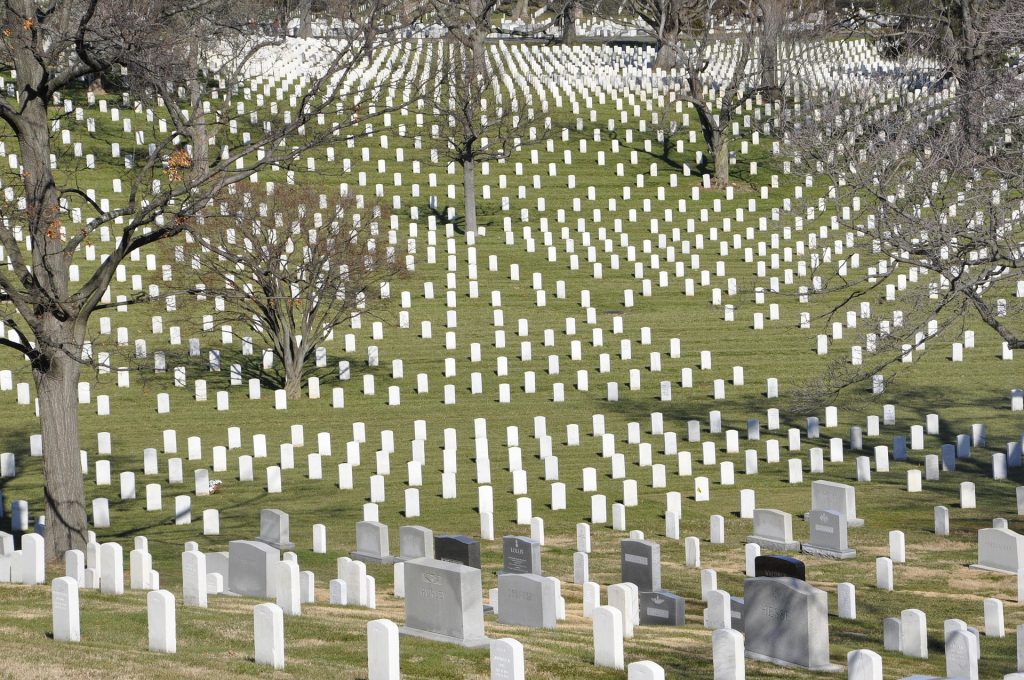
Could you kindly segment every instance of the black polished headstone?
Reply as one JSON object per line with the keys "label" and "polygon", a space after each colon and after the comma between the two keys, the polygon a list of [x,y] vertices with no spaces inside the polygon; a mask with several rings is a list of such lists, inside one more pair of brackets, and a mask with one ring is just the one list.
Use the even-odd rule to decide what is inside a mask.
{"label": "black polished headstone", "polygon": [[443,535],[434,537],[434,557],[438,560],[452,562],[479,569],[481,564],[480,557],[480,542],[465,535]]}
{"label": "black polished headstone", "polygon": [[792,557],[777,555],[762,555],[755,558],[755,577],[788,577],[806,581],[806,575],[805,564],[800,560]]}
{"label": "black polished headstone", "polygon": [[639,597],[639,603],[640,625],[656,625],[679,626],[685,624],[685,598],[666,591],[657,591],[655,592],[640,592]]}

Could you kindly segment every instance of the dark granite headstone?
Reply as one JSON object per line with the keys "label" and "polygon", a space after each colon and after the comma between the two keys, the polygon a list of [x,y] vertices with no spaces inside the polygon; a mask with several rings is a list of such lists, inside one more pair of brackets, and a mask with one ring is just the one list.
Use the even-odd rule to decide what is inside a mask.
{"label": "dark granite headstone", "polygon": [[806,581],[805,565],[801,560],[787,556],[771,555],[763,555],[755,557],[755,577],[787,577]]}
{"label": "dark granite headstone", "polygon": [[640,592],[652,592],[660,590],[661,586],[660,561],[660,545],[651,541],[630,539],[620,540],[621,562],[621,577],[623,583],[632,583],[636,585]]}
{"label": "dark granite headstone", "polygon": [[744,632],[744,622],[745,602],[743,598],[736,596],[730,596],[731,606],[730,612],[731,616],[731,625],[732,629],[742,633]]}
{"label": "dark granite headstone", "polygon": [[541,574],[541,546],[539,542],[526,537],[507,536],[503,538],[503,574]]}
{"label": "dark granite headstone", "polygon": [[685,624],[685,598],[666,591],[657,591],[655,592],[640,592],[639,597],[639,603],[640,625],[655,625],[678,626]]}
{"label": "dark granite headstone", "polygon": [[479,569],[480,565],[480,542],[465,535],[443,535],[434,537],[434,556],[437,560],[456,563]]}

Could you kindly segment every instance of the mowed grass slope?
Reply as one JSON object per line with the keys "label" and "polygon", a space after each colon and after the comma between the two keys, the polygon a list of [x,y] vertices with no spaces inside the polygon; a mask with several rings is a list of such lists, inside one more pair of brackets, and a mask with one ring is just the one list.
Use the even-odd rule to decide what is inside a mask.
{"label": "mowed grass slope", "polygon": [[[701,626],[700,571],[685,567],[682,542],[665,539],[665,492],[684,494],[681,534],[701,537],[701,567],[717,569],[719,588],[742,595],[743,543],[752,523],[739,518],[739,489],[754,489],[758,505],[801,514],[810,508],[810,482],[818,478],[856,484],[858,511],[866,526],[849,532],[858,557],[841,563],[807,556],[808,580],[829,592],[834,613],[836,582],[857,585],[858,621],[829,617],[833,660],[842,663],[848,650],[865,647],[881,652],[881,620],[913,606],[929,614],[930,659],[911,660],[885,652],[886,675],[943,674],[942,620],[956,617],[982,629],[982,598],[1003,598],[1008,629],[1024,621],[1012,577],[967,569],[976,559],[976,532],[1001,515],[1015,528],[1018,468],[1004,481],[991,480],[991,455],[1021,436],[1021,417],[1009,411],[1009,391],[1024,384],[1018,361],[1000,361],[998,338],[976,321],[977,346],[961,365],[949,362],[949,339],[932,339],[881,398],[867,399],[861,386],[839,401],[839,426],[789,452],[785,429],[807,425],[789,401],[800,384],[816,376],[901,303],[872,299],[873,315],[831,345],[828,358],[815,355],[815,335],[831,331],[825,319],[800,330],[799,312],[823,315],[838,298],[818,295],[800,304],[796,287],[810,283],[800,276],[765,300],[780,306],[780,319],[754,331],[755,287],[770,287],[742,251],[780,234],[778,253],[830,222],[825,214],[799,228],[783,202],[804,178],[785,174],[767,138],[738,159],[734,198],[715,188],[690,197],[700,177],[684,175],[677,166],[694,163],[695,143],[665,160],[643,152],[643,139],[654,139],[646,103],[653,95],[641,89],[609,92],[594,122],[578,132],[568,95],[558,107],[549,93],[555,150],[539,144],[537,164],[527,150],[477,176],[493,198],[479,201],[485,230],[470,247],[464,234],[427,221],[429,195],[442,207],[462,204],[444,188],[460,176],[429,162],[429,128],[416,131],[416,105],[392,115],[392,124],[335,151],[354,162],[349,175],[317,155],[317,173],[298,172],[297,181],[334,193],[342,182],[370,197],[380,183],[397,219],[396,242],[415,240],[415,269],[392,284],[392,303],[379,312],[384,337],[372,338],[372,320],[336,330],[319,400],[301,399],[275,411],[269,382],[259,401],[248,400],[246,386],[229,386],[228,365],[242,361],[239,342],[222,347],[219,324],[203,332],[200,319],[214,310],[212,301],[180,301],[177,313],[153,303],[94,316],[95,350],[112,352],[111,366],[133,366],[131,388],[118,388],[113,374],[89,374],[94,403],[81,406],[82,448],[88,452],[87,498],[110,498],[112,526],[96,536],[131,549],[133,536],[146,535],[162,586],[180,595],[180,550],[191,539],[205,551],[227,550],[228,541],[257,535],[259,508],[287,510],[301,567],[316,573],[318,603],[285,623],[287,667],[281,677],[366,677],[366,621],[383,616],[402,622],[402,602],[391,596],[391,567],[368,566],[377,583],[378,611],[327,606],[327,580],[336,577],[335,559],[352,551],[384,429],[395,433],[380,520],[389,524],[394,552],[402,523],[423,524],[438,533],[479,534],[473,420],[486,418],[497,535],[529,533],[517,524],[505,428],[517,426],[535,515],[545,519],[544,572],[562,578],[569,619],[550,632],[486,623],[489,636],[514,636],[526,645],[527,677],[624,677],[592,666],[591,623],[582,617],[581,589],[571,583],[576,523],[590,519],[590,494],[581,492],[583,467],[598,469],[598,492],[618,503],[624,494],[592,430],[592,414],[602,414],[639,488],[639,505],[627,509],[627,525],[662,543],[663,587],[687,597],[687,626],[677,629],[642,627],[626,645],[626,662],[652,658],[673,677],[712,678],[710,633]],[[48,588],[0,585],[0,648],[11,650],[3,672],[16,677],[48,677],[71,670],[82,677],[236,676],[271,673],[252,662],[252,600],[214,596],[207,610],[178,607],[178,654],[171,656],[148,653],[144,593],[115,598],[82,591],[82,644],[52,643]],[[5,503],[25,498],[34,516],[42,509],[41,460],[28,455],[28,440],[39,428],[30,407],[17,406],[13,392],[3,392],[0,450],[17,453],[18,476],[2,480]],[[487,653],[402,638],[403,675],[420,678],[488,677]],[[906,474],[978,421],[988,425],[988,444],[918,494],[906,494]],[[868,483],[856,483],[855,458],[923,423],[928,412],[941,415],[941,432]],[[809,449],[841,436],[881,411],[882,403],[897,404],[897,421],[820,475],[809,474]],[[92,108],[100,130],[93,141],[98,167],[77,177],[106,196],[119,169],[107,150],[122,128]],[[609,525],[592,527],[591,579],[606,585],[619,582],[619,533]],[[428,423],[420,518],[402,517],[416,420]],[[189,263],[175,262],[172,247],[152,251],[173,268],[173,282],[133,260],[111,294],[128,294],[133,273],[169,293],[189,281]],[[568,494],[566,510],[553,512],[534,417],[543,416]],[[874,589],[874,557],[888,554],[888,531],[906,532],[908,564],[896,566],[894,593]],[[306,445],[296,448],[295,469],[283,472],[283,494],[266,493],[264,467],[276,463],[293,424],[303,425]],[[1014,671],[1014,641],[982,638],[982,678]],[[337,488],[337,468],[360,421],[368,431],[352,491]],[[664,438],[651,433],[651,412],[663,412],[666,431],[679,432],[679,450],[692,452],[693,477],[677,477],[677,458],[664,454]],[[446,427],[458,435],[458,498],[441,499],[442,452]],[[651,469],[639,466],[639,448],[626,440],[629,422],[637,422],[655,462],[667,466],[667,489],[651,489]],[[137,360],[100,330],[100,315],[147,342],[149,359]],[[113,486],[97,487],[93,470],[98,432],[111,432]],[[252,454],[252,435],[266,434],[269,456],[256,461],[256,482],[237,482],[237,457]],[[323,458],[324,480],[307,480],[305,455],[316,452],[318,432],[330,432],[334,455]],[[484,590],[496,587],[502,552],[499,541],[482,544]],[[227,472],[212,472],[212,446],[224,446],[232,426],[241,427],[243,448],[229,451]],[[721,411],[723,428],[741,431],[741,453],[726,453],[724,435],[708,432],[711,410]],[[688,420],[701,420],[701,440],[715,442],[717,464],[703,466],[701,442],[686,442]],[[216,495],[194,497],[192,479],[199,466],[224,483]],[[806,673],[749,661],[748,677],[811,677]],[[174,495],[192,494],[192,525],[173,524]],[[607,119],[621,116],[614,99],[625,99],[629,122],[616,125],[621,150],[612,154]],[[942,539],[932,533],[935,505],[951,508],[952,534]],[[133,470],[138,500],[119,500],[116,475]],[[977,483],[978,509],[959,509],[959,483]],[[146,483],[162,484],[163,511],[145,512]],[[142,475],[142,449],[160,449],[160,475]],[[328,555],[311,553],[313,523],[327,525]],[[726,544],[708,543],[711,514],[725,516]],[[220,535],[202,536],[201,512],[220,510]],[[167,459],[182,457],[185,484],[167,484]],[[711,479],[711,502],[694,503],[694,476]],[[0,359],[23,382],[31,379],[20,358],[5,352]],[[804,483],[788,484],[787,459],[804,459]],[[721,487],[718,462],[735,462],[736,485]],[[729,323],[710,292],[716,286],[737,310]],[[743,475],[745,448],[759,451],[759,474]],[[781,462],[765,462],[766,440],[780,439]],[[202,460],[188,460],[186,438],[202,438]],[[628,248],[654,285],[645,297]],[[595,247],[604,275],[595,279],[584,239]],[[167,351],[168,373],[152,373],[152,354]],[[112,416],[96,416],[95,396],[110,395]],[[222,371],[205,370],[209,349],[222,350]],[[178,454],[163,451],[163,430],[176,430]],[[745,440],[748,418],[761,419],[761,440]],[[195,379],[209,382],[209,401],[193,400]],[[170,392],[172,412],[156,414],[156,394]],[[173,387],[174,366],[187,366],[188,388]],[[215,391],[230,391],[230,412],[216,411]],[[781,429],[767,431],[768,408],[781,409]],[[344,387],[345,408],[331,408],[331,388]],[[337,361],[351,361],[352,379],[337,381]],[[764,398],[768,378],[779,379],[781,398]],[[400,387],[401,406],[387,406],[387,386]],[[714,379],[726,380],[726,400],[712,399]],[[641,106],[648,132],[640,133],[630,97]],[[201,357],[186,356],[189,337],[201,338]],[[579,425],[581,444],[567,445],[566,426]],[[181,326],[183,345],[168,346],[169,327]],[[379,347],[380,367],[366,366],[369,345]],[[672,401],[659,400],[659,382],[672,381]],[[442,403],[445,384],[456,386],[457,404]],[[511,385],[511,403],[498,403],[498,384]],[[363,375],[375,375],[375,395],[363,395]],[[619,382],[619,401],[607,401],[607,382]],[[285,182],[284,171],[260,174],[259,181]],[[536,393],[523,392],[527,370],[535,373]],[[700,351],[712,351],[712,369],[700,370]],[[733,366],[744,367],[745,385],[732,385]],[[418,373],[428,375],[429,392],[416,394]],[[470,393],[473,372],[482,376],[483,393]],[[535,273],[547,295],[544,307],[537,304]],[[577,370],[588,370],[589,389],[578,389]],[[680,387],[681,372],[692,369],[693,388]],[[392,378],[393,359],[403,360],[404,378]],[[151,333],[153,315],[163,317],[164,334]],[[475,262],[478,296],[471,296],[469,272]],[[552,401],[555,382],[564,385],[565,402]],[[650,352],[661,352],[661,371],[651,371]],[[622,339],[631,340],[631,359],[620,359]],[[695,278],[695,295],[686,297],[683,278]],[[610,372],[599,373],[601,353],[610,354]],[[548,355],[559,356],[559,373],[549,374]],[[668,356],[673,337],[681,342],[680,358]],[[640,371],[640,389],[629,389],[631,370]],[[767,275],[796,268],[797,255]],[[445,376],[445,358],[455,358],[456,374]],[[532,360],[521,360],[523,341],[531,342]],[[667,248],[686,270],[677,278]],[[422,321],[432,322],[432,338],[421,338]],[[607,54],[584,48],[596,66]],[[793,526],[798,541],[808,534],[799,519]],[[634,290],[635,306],[624,306],[624,290]],[[480,343],[480,362],[471,361],[471,343]],[[580,301],[588,290],[593,324]],[[711,270],[710,285],[700,286],[700,270]],[[580,262],[571,270],[567,238]],[[444,346],[448,330],[457,335],[454,349]],[[641,345],[642,328],[650,328],[651,345]],[[367,172],[367,187],[359,187],[355,172]],[[759,196],[777,174],[780,187]],[[736,278],[736,295],[726,294],[728,278]],[[344,336],[353,335],[355,350],[346,353]],[[562,164],[565,148],[573,150],[571,167]],[[409,313],[409,328],[398,326],[401,311]],[[507,375],[498,375],[499,357],[507,359]],[[401,291],[410,292],[411,307],[402,308]],[[659,271],[669,271],[668,286],[659,286]],[[501,307],[491,305],[491,291],[500,291]],[[575,319],[575,335],[566,335],[567,318]],[[572,341],[579,341],[580,360],[572,359]],[[429,187],[428,173],[437,173],[438,188]],[[824,245],[846,234],[833,229]],[[89,139],[78,122],[74,138]],[[546,234],[557,253],[549,261]]]}

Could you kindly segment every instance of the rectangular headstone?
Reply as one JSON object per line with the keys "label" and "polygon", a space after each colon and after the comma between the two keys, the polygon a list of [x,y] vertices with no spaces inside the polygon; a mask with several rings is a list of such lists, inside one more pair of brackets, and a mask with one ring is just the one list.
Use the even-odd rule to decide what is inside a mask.
{"label": "rectangular headstone", "polygon": [[685,598],[666,591],[656,591],[652,592],[639,592],[639,625],[656,625],[679,626],[685,624]]}
{"label": "rectangular headstone", "polygon": [[276,509],[262,509],[260,515],[260,521],[261,531],[258,540],[280,550],[292,550],[296,546],[290,541],[289,530],[289,517],[287,513]]}
{"label": "rectangular headstone", "polygon": [[629,539],[625,539],[620,542],[620,558],[622,582],[635,584],[640,592],[652,592],[661,590],[661,578],[660,545],[652,541]]}
{"label": "rectangular headstone", "polygon": [[276,597],[275,565],[281,560],[279,549],[259,541],[250,541],[239,540],[229,542],[229,561],[227,587],[229,592],[236,595],[262,598]]}
{"label": "rectangular headstone", "polygon": [[822,480],[817,480],[812,483],[812,510],[833,510],[845,518],[849,527],[863,527],[864,521],[856,517],[856,501],[855,490],[853,486]]}
{"label": "rectangular headstone", "polygon": [[837,559],[848,559],[856,555],[856,551],[848,548],[848,526],[839,513],[828,510],[813,510],[804,515],[809,527],[809,540],[802,545],[802,551],[808,554]]}
{"label": "rectangular headstone", "polygon": [[484,634],[481,574],[480,569],[435,559],[419,558],[405,562],[406,597],[405,602],[405,626],[400,630],[404,634],[458,644],[465,647],[489,647],[490,641]]}
{"label": "rectangular headstone", "polygon": [[353,559],[369,563],[380,564],[393,564],[397,559],[390,555],[389,530],[388,525],[374,521],[362,521],[356,523],[356,550],[349,554]]}
{"label": "rectangular headstone", "polygon": [[800,543],[793,540],[792,521],[792,515],[779,510],[756,508],[753,513],[753,534],[747,537],[747,542],[756,544],[765,549],[779,551],[799,551]]}
{"label": "rectangular headstone", "polygon": [[501,574],[541,574],[541,546],[540,542],[529,538],[513,536],[504,536],[503,541],[503,566]]}
{"label": "rectangular headstone", "polygon": [[758,555],[754,561],[754,577],[793,578],[800,580],[806,580],[806,571],[804,563],[800,560],[789,556],[773,555]]}
{"label": "rectangular headstone", "polygon": [[479,542],[467,536],[461,535],[443,535],[434,537],[434,556],[437,560],[456,563],[479,569],[480,565],[480,546]]}
{"label": "rectangular headstone", "polygon": [[978,531],[978,563],[972,566],[977,568],[1006,573],[1015,574],[1024,566],[1024,536],[1008,529],[1000,528],[987,528]]}
{"label": "rectangular headstone", "polygon": [[404,560],[420,558],[421,557],[434,558],[434,539],[432,530],[416,525],[408,525],[400,527],[399,539],[400,543],[400,558]]}
{"label": "rectangular headstone", "polygon": [[828,607],[826,593],[796,578],[753,578],[744,580],[744,598],[745,604],[744,621],[746,653],[748,657],[777,663],[794,665],[812,670],[835,670],[829,659]]}
{"label": "rectangular headstone", "polygon": [[499,600],[499,622],[512,625],[520,625],[533,628],[554,628],[556,623],[557,591],[554,582],[547,578],[536,574],[518,573],[503,573],[498,576]]}

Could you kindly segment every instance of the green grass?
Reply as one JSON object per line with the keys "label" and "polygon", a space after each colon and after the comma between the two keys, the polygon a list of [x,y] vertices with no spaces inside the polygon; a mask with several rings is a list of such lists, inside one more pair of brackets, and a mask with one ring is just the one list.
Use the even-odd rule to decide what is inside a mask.
{"label": "green grass", "polygon": [[[992,481],[990,455],[1021,435],[1021,418],[1009,412],[1009,389],[1022,386],[1019,362],[1000,361],[998,338],[976,321],[977,346],[961,365],[948,361],[948,341],[932,340],[881,399],[865,399],[860,387],[840,401],[840,425],[791,455],[784,445],[787,428],[805,426],[788,399],[835,356],[848,357],[855,330],[833,343],[828,357],[814,355],[814,335],[828,331],[817,321],[811,331],[796,327],[800,311],[823,314],[837,297],[797,301],[799,278],[766,301],[779,303],[781,320],[752,331],[755,287],[767,285],[731,246],[725,272],[704,288],[678,243],[671,243],[674,228],[692,245],[702,235],[701,268],[712,268],[719,246],[709,238],[780,233],[780,251],[827,222],[827,215],[781,239],[782,227],[794,227],[794,212],[759,231],[757,217],[782,204],[800,178],[781,173],[782,160],[770,156],[770,138],[739,159],[736,197],[702,189],[700,202],[690,200],[699,181],[642,152],[642,139],[654,135],[635,132],[633,147],[639,150],[640,164],[629,165],[629,145],[611,155],[606,120],[618,114],[611,98],[580,134],[566,97],[554,127],[569,126],[577,190],[566,189],[567,168],[548,178],[547,162],[562,162],[540,146],[540,164],[532,167],[528,150],[504,164],[494,163],[477,184],[491,186],[492,199],[478,201],[486,234],[477,239],[479,298],[468,297],[469,250],[462,235],[454,235],[457,349],[444,350],[448,241],[437,227],[436,264],[427,264],[427,196],[437,194],[440,206],[461,204],[445,197],[446,169],[428,164],[429,139],[418,149],[392,131],[386,151],[374,137],[360,139],[355,150],[339,144],[337,166],[298,172],[298,181],[333,190],[341,181],[356,189],[355,171],[401,197],[399,243],[411,237],[408,209],[418,206],[416,270],[393,284],[383,340],[372,340],[369,318],[361,329],[340,328],[328,345],[331,369],[338,360],[352,361],[353,380],[323,379],[323,398],[293,402],[280,412],[266,387],[260,401],[248,401],[245,387],[228,387],[228,368],[239,345],[225,347],[219,375],[205,371],[206,350],[220,346],[220,332],[201,332],[201,315],[212,313],[212,301],[182,303],[177,314],[146,305],[94,315],[95,350],[115,352],[111,366],[136,366],[129,389],[118,389],[113,375],[92,375],[93,395],[111,396],[112,417],[96,417],[94,404],[81,407],[82,448],[90,452],[87,497],[108,496],[114,528],[96,532],[130,549],[133,536],[145,534],[163,587],[180,593],[180,549],[190,539],[204,551],[226,550],[228,541],[258,534],[258,509],[275,506],[289,512],[301,568],[316,572],[319,604],[286,621],[286,677],[365,677],[365,622],[383,615],[401,622],[402,603],[392,597],[390,567],[368,567],[377,580],[378,611],[328,607],[327,582],[336,577],[335,559],[352,550],[383,430],[393,430],[396,444],[379,519],[391,526],[391,549],[397,551],[399,525],[416,522],[436,531],[479,535],[472,420],[487,418],[497,535],[517,534],[504,428],[517,425],[535,513],[546,521],[545,573],[562,578],[570,618],[550,632],[487,624],[488,635],[517,637],[526,648],[527,677],[623,678],[624,674],[592,667],[590,623],[581,617],[581,588],[570,584],[576,523],[587,520],[591,502],[579,491],[582,467],[598,467],[598,491],[616,503],[622,497],[590,426],[592,413],[601,413],[639,483],[640,506],[627,509],[628,526],[662,543],[663,587],[687,597],[687,626],[677,629],[640,628],[626,645],[626,661],[653,659],[675,677],[711,678],[710,632],[702,629],[699,570],[684,567],[682,543],[664,538],[664,493],[683,492],[682,536],[700,536],[703,567],[717,568],[720,588],[742,594],[743,541],[752,523],[738,517],[740,488],[755,489],[759,505],[799,514],[809,509],[810,482],[818,478],[856,484],[863,528],[850,531],[856,559],[838,562],[806,557],[809,581],[826,590],[835,611],[835,583],[857,585],[858,621],[830,620],[832,660],[864,647],[881,652],[881,619],[921,607],[929,615],[930,659],[883,653],[887,676],[943,674],[942,620],[955,617],[982,628],[982,597],[997,596],[1005,601],[1007,626],[1024,623],[1012,577],[966,569],[976,559],[976,530],[1008,517],[1018,529],[1014,487],[1022,480]],[[2,647],[15,677],[50,677],[73,668],[76,676],[166,677],[270,674],[253,663],[251,600],[215,597],[206,611],[178,606],[178,655],[156,655],[146,651],[145,597],[82,593],[82,644],[57,644],[49,640],[49,596],[46,588],[0,586]],[[790,486],[785,463],[897,403],[897,425],[865,439],[866,454],[937,412],[942,431],[888,473],[874,473],[871,484],[855,482],[855,453]],[[14,393],[1,393],[0,451],[16,451],[18,477],[3,481],[4,500],[27,499],[34,516],[42,507],[40,460],[28,456],[28,436],[40,429],[30,407],[16,407]],[[487,653],[402,638],[402,674],[418,678],[488,677]],[[614,220],[649,270],[651,218],[698,282],[695,297],[682,295],[682,280],[643,297]],[[905,494],[906,470],[921,467],[925,454],[985,421],[989,445],[922,493]],[[244,448],[229,452],[228,472],[209,472],[225,482],[221,494],[192,498],[193,525],[175,526],[171,517],[175,494],[190,494],[197,466],[211,466],[211,447],[227,443],[227,427],[241,426]],[[662,437],[649,434],[651,412],[664,412],[666,428],[680,433],[680,448],[694,453],[694,474],[712,479],[711,503],[693,502],[693,480],[675,476],[675,460],[663,455]],[[724,436],[707,433],[708,411],[720,409],[724,426],[744,433],[747,418],[761,418],[763,440],[740,445],[760,451],[760,475],[743,476],[743,454],[724,454]],[[543,414],[566,483],[568,507],[552,513],[532,417]],[[414,421],[427,420],[426,463],[417,519],[401,516]],[[606,527],[593,527],[591,578],[606,586],[619,581],[618,541],[626,535]],[[874,557],[888,553],[888,530],[902,529],[907,537],[908,565],[898,565],[892,594],[874,590]],[[263,467],[275,463],[290,426],[301,422],[307,445],[296,450],[296,470],[284,471],[283,494],[265,493]],[[162,430],[178,431],[178,456],[186,458],[186,437],[202,437],[203,461],[184,461],[184,485],[168,486]],[[738,469],[735,487],[720,487],[718,467],[700,465],[700,442],[686,443],[686,420],[700,419],[703,439],[716,442],[719,461],[732,460]],[[626,444],[626,423],[640,422],[644,440],[668,471],[668,489],[650,489],[650,471],[638,468],[636,446]],[[455,428],[459,443],[458,499],[442,500],[440,482],[444,428]],[[353,422],[367,429],[354,491],[337,489],[336,465],[344,460]],[[1013,638],[982,640],[981,677],[994,677],[1013,670]],[[147,341],[150,359],[129,364],[130,348],[113,348],[113,336],[98,336],[99,316]],[[121,126],[91,108],[97,140],[88,140],[83,122],[75,125],[75,137],[104,156]],[[92,467],[98,432],[111,432],[113,487],[96,487]],[[268,440],[269,458],[257,461],[255,483],[235,480],[239,455],[251,453],[251,436],[261,432]],[[316,432],[331,432],[334,455],[324,461],[324,481],[305,480],[305,454],[316,450]],[[153,351],[169,352],[168,367],[188,366],[189,388],[172,387],[172,374],[147,370]],[[722,301],[736,306],[736,322],[725,323],[708,290],[736,277],[738,292]],[[187,265],[175,264],[173,283],[133,261],[127,271],[165,289],[188,281]],[[501,541],[482,544],[483,588],[495,588]],[[103,195],[120,169],[100,157],[98,170],[77,175]],[[587,261],[576,219],[585,218],[605,276],[597,281]],[[490,291],[501,291],[506,348],[495,348]],[[748,677],[811,677],[811,674],[748,661]],[[932,535],[932,507],[950,506],[952,534],[943,540]],[[134,470],[139,501],[118,500],[117,472]],[[978,487],[978,509],[958,508],[958,483],[974,480]],[[710,514],[726,517],[726,545],[708,544]],[[311,553],[311,524],[324,523],[328,532],[327,555]],[[201,511],[220,509],[220,536],[202,537]],[[160,448],[161,475],[142,474],[142,448]],[[164,511],[147,513],[145,483],[161,483]],[[548,262],[538,219],[547,217],[558,259]],[[614,269],[597,233],[601,227],[614,240],[621,268]],[[410,329],[397,325],[402,290],[411,292]],[[582,261],[571,271],[560,233],[566,228]],[[782,463],[764,463],[765,440],[782,440]],[[3,349],[0,362],[29,381],[24,362]],[[532,276],[539,272],[547,292],[547,306],[536,307]],[[192,380],[209,381],[210,401],[193,401]],[[578,424],[584,436],[579,447],[566,446],[565,426]],[[781,408],[782,429],[766,432],[766,409]],[[214,391],[230,390],[231,412],[215,411]],[[735,211],[757,197],[758,214],[736,223]],[[587,324],[580,291],[589,290],[597,324]],[[188,337],[201,337],[204,356],[185,358]],[[156,415],[156,394],[170,392],[173,411]],[[345,387],[345,409],[331,409],[330,388]],[[763,398],[767,378],[778,378],[782,399]],[[901,305],[873,299],[874,321]],[[381,367],[366,368],[366,346],[380,347]],[[404,123],[412,129],[417,110],[393,114],[392,128]],[[727,400],[712,400],[712,380],[727,380]],[[673,402],[658,400],[660,380],[673,380]],[[760,201],[760,186],[782,174],[781,187]],[[635,188],[635,175],[658,163],[658,177],[645,177],[645,188]],[[399,385],[402,406],[386,406],[387,385]],[[605,382],[620,382],[620,402],[606,402]],[[376,396],[363,396],[362,375],[376,375]],[[577,369],[590,371],[590,391],[575,389]],[[510,405],[497,403],[498,382],[512,385]],[[525,371],[536,372],[537,393],[522,393]],[[169,347],[166,331],[181,326],[184,345]],[[533,342],[533,361],[519,361],[519,341]],[[660,374],[648,371],[648,352],[663,353]],[[442,404],[443,384],[456,385],[457,404]],[[415,394],[416,373],[429,375],[429,394]],[[471,395],[471,372],[483,374],[484,394]],[[619,360],[619,340],[632,339],[632,360]],[[404,359],[404,379],[390,378],[390,360]],[[713,369],[698,370],[701,350],[713,351]],[[149,316],[163,316],[165,335],[153,336]],[[612,372],[600,375],[598,354],[612,354]],[[627,389],[630,368],[641,371],[641,390]],[[731,384],[733,366],[745,367],[745,387]],[[503,218],[512,217],[513,245],[504,245]],[[552,384],[565,384],[565,403],[552,403]],[[693,369],[694,388],[679,388],[683,368]],[[524,248],[524,224],[538,241],[535,253]],[[682,341],[682,358],[668,356],[670,337]],[[547,355],[558,354],[562,371],[549,376]],[[495,376],[498,356],[508,357],[509,376]],[[455,357],[459,372],[444,378],[444,358]],[[591,328],[603,329],[604,347],[591,347]],[[570,341],[582,342],[582,360],[570,360]],[[420,338],[420,321],[433,322],[433,339]],[[470,363],[470,343],[481,343],[482,361]],[[170,247],[154,250],[161,264],[173,262]],[[340,157],[353,158],[353,175],[340,173]],[[635,307],[623,308],[623,290],[635,290]],[[284,173],[260,173],[260,181],[284,182]],[[423,282],[434,281],[435,299],[423,299]],[[670,160],[691,163],[698,145]],[[529,319],[529,336],[516,335],[518,319]],[[343,336],[356,336],[356,352],[345,353]],[[391,187],[391,173],[401,167],[403,187]],[[442,188],[427,187],[427,173],[436,171]],[[651,328],[652,345],[642,346],[640,328]],[[555,298],[555,281],[565,281],[566,299]],[[565,336],[566,317],[576,318],[574,337]],[[129,283],[114,283],[113,295],[130,293]],[[553,329],[554,347],[543,346],[544,329]],[[612,334],[613,317],[623,318],[623,334]],[[388,159],[387,173],[376,174],[378,157]],[[359,147],[370,148],[371,162],[360,162]],[[622,201],[621,186],[633,185],[630,201]],[[596,187],[598,201],[586,200],[586,186]],[[511,196],[510,211],[501,211],[500,196]],[[404,148],[405,162],[396,165],[394,148]],[[541,172],[541,189],[533,189],[531,173]],[[711,212],[713,198],[723,199],[723,212]],[[615,177],[615,163],[626,163],[625,177]],[[572,198],[582,198],[582,213],[572,212]],[[510,265],[519,264],[519,281],[510,280]],[[588,138],[588,153],[579,154],[578,139]],[[519,209],[530,208],[530,220],[520,224]],[[606,166],[598,167],[595,152],[605,150]],[[507,175],[508,190],[498,190],[498,175]],[[602,128],[602,142],[594,142],[592,124]],[[798,541],[807,535],[799,520],[794,524]],[[514,162],[524,162],[525,176],[514,175]],[[676,201],[687,199],[687,213],[678,214]],[[722,217],[732,218],[731,232],[723,233]],[[420,183],[421,197],[412,198],[410,184]],[[544,197],[548,210],[540,214],[535,198]],[[652,199],[651,214],[642,212],[642,200]],[[678,188],[670,188],[669,173],[678,173]],[[674,210],[674,221],[665,223],[664,208]],[[556,210],[565,209],[565,224],[556,222]],[[665,187],[666,201],[657,201],[657,187]],[[517,198],[520,184],[528,187],[525,200]],[[497,258],[497,271],[488,271],[489,257]]]}

